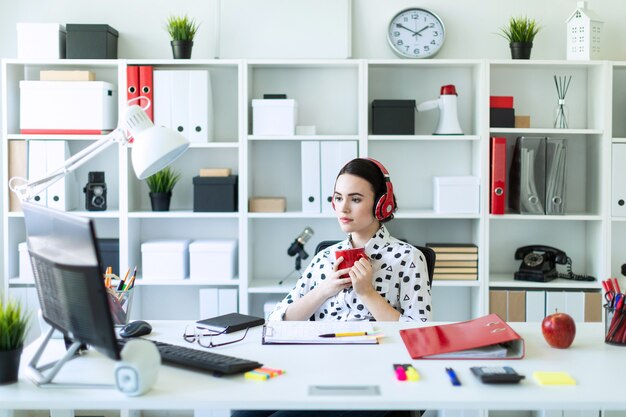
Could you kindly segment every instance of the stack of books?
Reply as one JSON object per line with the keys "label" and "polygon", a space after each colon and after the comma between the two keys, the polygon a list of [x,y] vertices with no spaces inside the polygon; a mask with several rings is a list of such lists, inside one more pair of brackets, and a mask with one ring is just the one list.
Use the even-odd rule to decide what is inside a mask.
{"label": "stack of books", "polygon": [[467,243],[427,243],[426,246],[434,250],[436,254],[436,259],[433,280],[478,280],[478,248],[475,244]]}

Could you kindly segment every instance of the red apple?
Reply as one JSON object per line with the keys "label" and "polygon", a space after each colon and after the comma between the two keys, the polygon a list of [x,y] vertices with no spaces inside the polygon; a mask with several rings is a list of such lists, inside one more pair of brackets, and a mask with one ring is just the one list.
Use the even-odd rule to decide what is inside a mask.
{"label": "red apple", "polygon": [[551,347],[563,349],[568,348],[572,343],[575,337],[576,330],[575,321],[570,315],[556,311],[555,313],[547,316],[543,319],[541,327],[544,338]]}

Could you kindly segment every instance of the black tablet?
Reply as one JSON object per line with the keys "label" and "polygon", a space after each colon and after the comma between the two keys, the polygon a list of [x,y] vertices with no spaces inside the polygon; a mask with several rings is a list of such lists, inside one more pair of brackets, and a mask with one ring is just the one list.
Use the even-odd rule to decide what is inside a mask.
{"label": "black tablet", "polygon": [[223,315],[197,321],[197,324],[204,326],[209,329],[216,332],[230,333],[244,329],[261,325],[265,323],[265,319],[260,317],[253,316],[236,313],[231,313]]}

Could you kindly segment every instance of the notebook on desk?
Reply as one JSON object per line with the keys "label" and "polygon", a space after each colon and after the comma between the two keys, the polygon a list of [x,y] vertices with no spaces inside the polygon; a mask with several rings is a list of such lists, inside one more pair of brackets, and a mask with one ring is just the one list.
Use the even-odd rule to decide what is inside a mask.
{"label": "notebook on desk", "polygon": [[[263,333],[262,344],[378,344],[377,336],[371,334],[375,333],[372,323],[368,321],[349,322],[283,321],[267,322],[263,329]],[[319,335],[342,334],[347,333],[366,333],[365,335],[328,337],[322,337]]]}

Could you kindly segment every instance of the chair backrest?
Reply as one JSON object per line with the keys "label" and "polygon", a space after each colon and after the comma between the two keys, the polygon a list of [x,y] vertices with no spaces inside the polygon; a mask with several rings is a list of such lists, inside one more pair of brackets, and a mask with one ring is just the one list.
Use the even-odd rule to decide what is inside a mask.
{"label": "chair backrest", "polygon": [[[436,259],[436,255],[434,250],[428,247],[416,246],[424,255],[428,273],[429,277],[428,278],[429,287],[432,287],[432,282],[433,278]],[[324,240],[319,243],[316,247],[315,254],[339,242],[338,240]]]}

